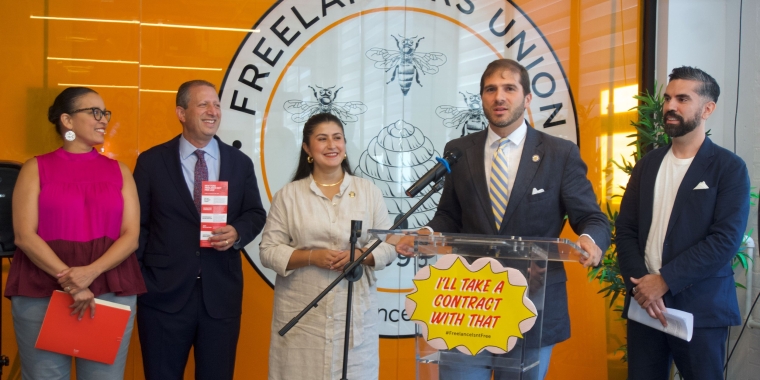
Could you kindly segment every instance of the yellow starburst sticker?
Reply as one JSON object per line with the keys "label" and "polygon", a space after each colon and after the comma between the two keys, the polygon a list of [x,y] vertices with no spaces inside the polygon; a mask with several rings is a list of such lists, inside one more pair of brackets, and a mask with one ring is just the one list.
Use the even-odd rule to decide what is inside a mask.
{"label": "yellow starburst sticker", "polygon": [[414,277],[415,291],[406,296],[406,310],[411,319],[421,327],[423,336],[434,349],[449,349],[456,348],[462,352],[473,355],[483,350],[495,353],[504,353],[510,351],[524,334],[534,326],[537,317],[536,307],[526,294],[527,284],[525,276],[516,269],[504,267],[496,260],[491,258],[480,258],[470,265],[460,256],[451,254],[442,256],[435,265],[422,268]]}

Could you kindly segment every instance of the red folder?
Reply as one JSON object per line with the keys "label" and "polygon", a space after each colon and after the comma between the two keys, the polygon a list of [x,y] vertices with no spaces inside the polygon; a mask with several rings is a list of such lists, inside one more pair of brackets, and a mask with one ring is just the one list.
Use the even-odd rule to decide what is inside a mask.
{"label": "red folder", "polygon": [[39,349],[50,351],[108,364],[113,364],[123,337],[130,316],[131,310],[129,306],[107,301],[96,299],[96,317],[92,319],[89,308],[85,313],[82,319],[78,321],[78,314],[71,315],[72,310],[69,306],[74,302],[72,297],[67,293],[55,290],[52,295],[35,347]]}

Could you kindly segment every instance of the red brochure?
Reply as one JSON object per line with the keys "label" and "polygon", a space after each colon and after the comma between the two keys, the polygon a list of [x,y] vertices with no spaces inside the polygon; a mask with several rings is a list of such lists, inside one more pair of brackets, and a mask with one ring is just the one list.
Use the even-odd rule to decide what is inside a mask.
{"label": "red brochure", "polygon": [[200,243],[200,247],[212,247],[208,239],[212,236],[212,231],[216,229],[227,225],[228,186],[228,181],[203,181],[202,185]]}

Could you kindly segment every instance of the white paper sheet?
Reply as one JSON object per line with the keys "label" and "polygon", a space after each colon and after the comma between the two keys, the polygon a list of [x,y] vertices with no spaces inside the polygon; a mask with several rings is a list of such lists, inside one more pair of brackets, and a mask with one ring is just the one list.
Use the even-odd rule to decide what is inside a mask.
{"label": "white paper sheet", "polygon": [[664,314],[668,326],[664,327],[658,319],[650,317],[646,310],[643,309],[635,300],[631,299],[628,311],[628,318],[632,320],[687,341],[688,342],[691,340],[693,332],[693,314],[675,309],[667,308]]}

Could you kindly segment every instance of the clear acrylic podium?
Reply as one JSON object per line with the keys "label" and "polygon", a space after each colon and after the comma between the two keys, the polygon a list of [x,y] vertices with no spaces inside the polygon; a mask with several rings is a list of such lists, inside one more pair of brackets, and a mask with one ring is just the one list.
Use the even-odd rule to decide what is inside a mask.
{"label": "clear acrylic podium", "polygon": [[[415,232],[395,230],[369,230],[370,234],[394,246],[405,236],[413,237],[414,255],[412,271],[416,274],[423,266],[435,264],[441,255],[456,254],[463,257],[470,263],[482,257],[496,258],[504,266],[519,270],[528,280],[528,298],[535,304],[538,313],[535,325],[518,342],[512,350],[505,354],[497,355],[484,351],[474,356],[462,353],[455,349],[449,350],[439,350],[430,346],[422,335],[420,328],[415,324],[413,334],[416,344],[417,379],[438,379],[440,371],[463,371],[467,372],[490,369],[501,373],[500,379],[510,379],[529,380],[538,379],[539,350],[543,323],[543,317],[546,267],[548,261],[567,261],[576,262],[589,255],[572,242],[565,239],[549,238],[529,238],[483,235],[447,234],[419,235]],[[413,286],[411,280],[404,277],[414,276],[411,272],[398,275],[400,293]],[[398,296],[401,298],[406,296],[407,292]]]}

